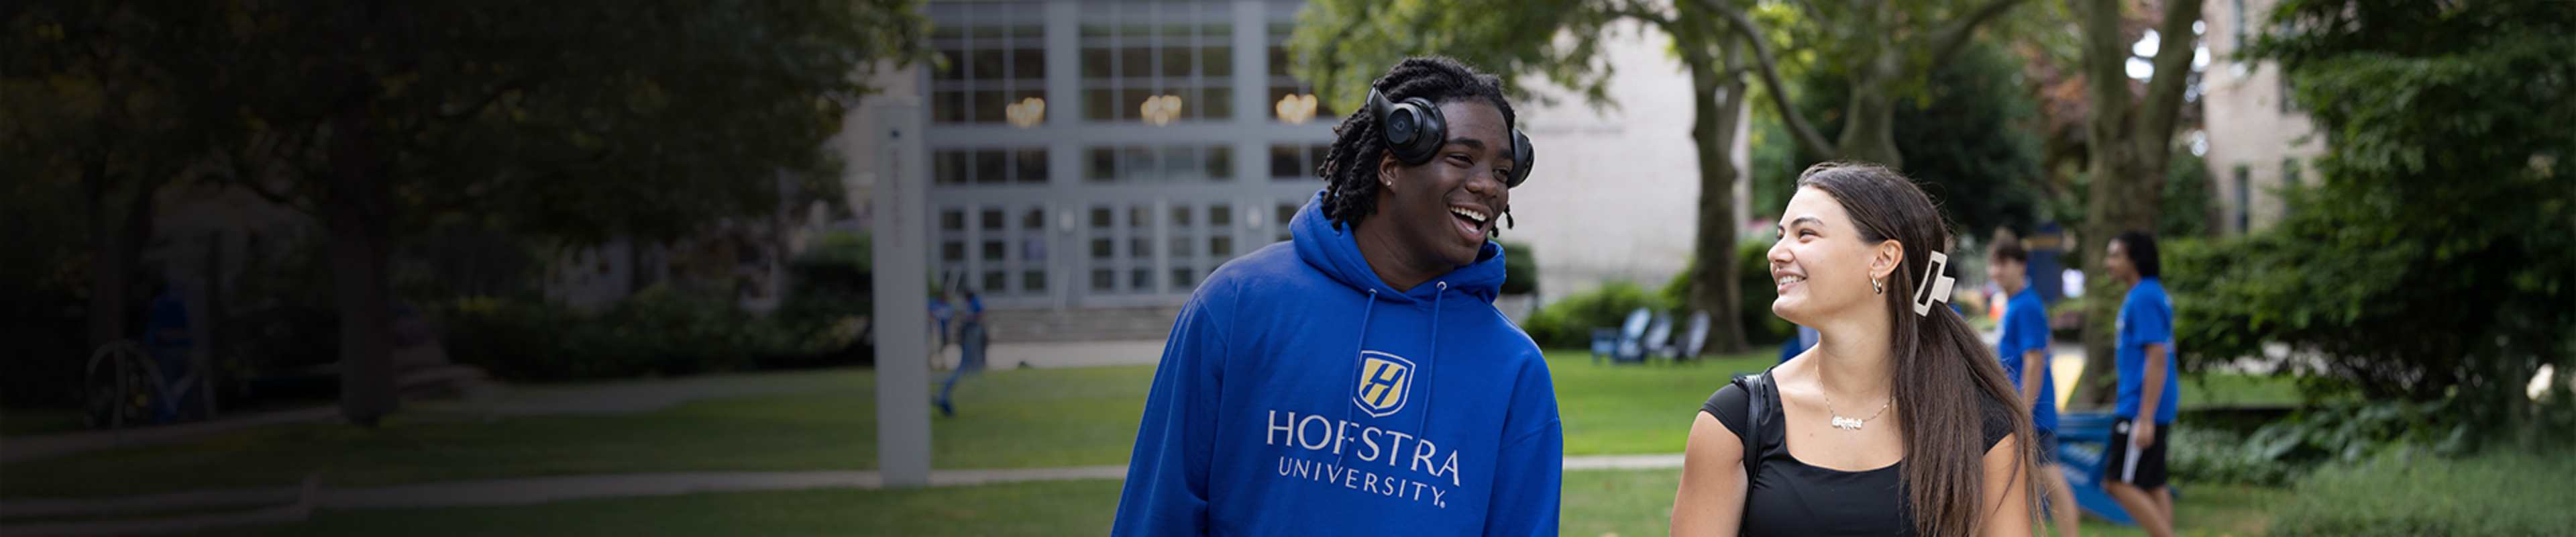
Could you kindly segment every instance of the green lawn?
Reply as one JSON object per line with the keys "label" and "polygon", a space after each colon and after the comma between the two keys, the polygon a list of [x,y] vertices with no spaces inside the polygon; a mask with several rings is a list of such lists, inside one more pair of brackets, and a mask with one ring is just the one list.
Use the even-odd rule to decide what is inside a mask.
{"label": "green lawn", "polygon": [[[101,451],[51,459],[0,464],[0,497],[119,495],[209,488],[292,485],[319,471],[326,486],[343,487],[498,477],[680,471],[863,470],[875,466],[874,376],[864,369],[718,376],[689,382],[767,385],[781,392],[710,399],[637,414],[490,418],[452,411],[424,410],[397,415],[375,431],[333,424],[277,425],[211,436],[181,444]],[[992,371],[959,385],[959,417],[934,419],[934,466],[949,469],[1124,464],[1152,375],[1150,366]],[[1582,352],[1555,352],[1550,360],[1571,455],[1679,452],[1683,448],[1692,411],[1732,373],[1754,371],[1773,362],[1767,350],[1684,365],[1593,365]],[[2288,382],[2256,378],[2247,390]],[[538,387],[531,392],[585,389],[579,386]]]}
{"label": "green lawn", "polygon": [[26,410],[0,410],[0,438],[16,436],[80,431],[87,427],[86,418],[81,412],[70,410],[30,409]]}
{"label": "green lawn", "polygon": [[[2274,509],[2291,498],[2288,489],[2237,485],[2184,485],[2184,494],[2175,503],[2177,534],[2195,536],[2240,536],[2265,534]],[[2080,532],[2085,535],[2130,537],[2146,535],[2136,526],[2116,525],[2087,517],[2080,525]]]}
{"label": "green lawn", "polygon": [[[127,494],[204,488],[290,485],[317,471],[328,486],[358,486],[496,477],[672,471],[863,470],[875,467],[874,375],[864,369],[805,373],[780,382],[820,383],[823,390],[702,400],[641,414],[486,418],[458,413],[420,412],[397,415],[375,431],[334,424],[279,425],[221,434],[181,444],[112,450],[0,465],[5,496],[71,496]],[[1151,376],[1150,366],[1076,369],[995,371],[959,385],[962,419],[935,419],[936,464],[941,468],[1035,467],[1123,463]]]}
{"label": "green lawn", "polygon": [[1566,433],[1565,450],[1568,455],[1647,453],[1675,453],[1684,450],[1690,425],[1701,404],[1717,389],[1727,384],[1733,374],[1757,372],[1777,363],[1776,351],[1761,351],[1679,365],[1656,364],[1613,366],[1592,364],[1585,352],[1551,352],[1550,371],[1556,387],[1560,416]]}
{"label": "green lawn", "polygon": [[[315,535],[632,534],[870,535],[1065,535],[1106,533],[1113,519],[1120,483],[1108,480],[1008,484],[901,491],[834,490],[712,494],[561,502],[535,506],[349,511],[322,511],[305,523],[243,530],[236,534]],[[1568,472],[1565,481],[1560,534],[1572,536],[1664,536],[1678,472],[1666,470]],[[2178,504],[2184,535],[2254,535],[2264,529],[2264,509],[2283,497],[2279,489],[2198,487]],[[2087,535],[2139,535],[2136,529],[2089,521],[2081,528]]]}

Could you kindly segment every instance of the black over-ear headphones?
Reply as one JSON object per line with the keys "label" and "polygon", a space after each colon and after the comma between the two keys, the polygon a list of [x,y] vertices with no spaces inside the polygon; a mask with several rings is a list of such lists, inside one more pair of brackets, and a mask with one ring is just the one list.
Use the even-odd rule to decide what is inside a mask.
{"label": "black over-ear headphones", "polygon": [[[1391,103],[1384,94],[1372,87],[1366,104],[1381,127],[1380,132],[1389,152],[1406,165],[1419,165],[1431,160],[1446,138],[1446,122],[1439,109],[1427,99],[1414,97]],[[1512,153],[1516,162],[1506,183],[1507,188],[1517,187],[1526,181],[1534,162],[1534,149],[1528,137],[1517,128],[1512,128]]]}

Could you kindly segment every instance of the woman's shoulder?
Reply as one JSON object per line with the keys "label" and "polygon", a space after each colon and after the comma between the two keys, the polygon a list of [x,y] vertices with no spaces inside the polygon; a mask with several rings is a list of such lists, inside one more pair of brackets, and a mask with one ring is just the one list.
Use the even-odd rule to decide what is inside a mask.
{"label": "woman's shoulder", "polygon": [[1981,391],[1979,397],[1979,411],[1982,423],[1984,448],[1990,450],[2005,437],[2013,434],[2015,413],[2020,409]]}
{"label": "woman's shoulder", "polygon": [[1703,404],[1700,410],[1710,414],[1724,422],[1729,422],[1730,427],[1735,426],[1733,422],[1741,417],[1748,402],[1748,393],[1739,382],[1729,382],[1716,390]]}
{"label": "woman's shoulder", "polygon": [[1703,404],[1700,410],[1711,415],[1732,431],[1741,433],[1746,425],[1747,409],[1751,403],[1752,395],[1749,389],[1769,380],[1767,372],[1737,378],[1717,389]]}

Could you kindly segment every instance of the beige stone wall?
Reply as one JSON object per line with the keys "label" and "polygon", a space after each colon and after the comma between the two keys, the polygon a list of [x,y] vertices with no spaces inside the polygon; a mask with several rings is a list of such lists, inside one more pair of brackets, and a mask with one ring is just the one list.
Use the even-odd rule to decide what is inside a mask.
{"label": "beige stone wall", "polygon": [[[1512,192],[1517,227],[1504,232],[1505,240],[1530,243],[1540,267],[1542,296],[1552,299],[1615,280],[1631,280],[1651,288],[1660,286],[1686,267],[1695,236],[1698,162],[1690,132],[1694,118],[1688,72],[1670,52],[1669,36],[1625,22],[1614,32],[1598,36],[1605,60],[1617,70],[1607,90],[1616,107],[1595,108],[1567,91],[1553,88],[1535,77],[1524,77],[1522,87],[1554,97],[1554,104],[1518,103],[1518,113],[1541,156],[1530,182]],[[1739,182],[1738,217],[1747,218],[1742,202],[1745,183]],[[1741,133],[1736,152],[1739,169],[1746,153]],[[1778,211],[1774,208],[1751,208],[1752,212]]]}
{"label": "beige stone wall", "polygon": [[[2270,26],[2262,21],[2276,0],[2207,0],[2204,6],[2205,42],[2211,52],[2211,62],[2203,76],[2205,124],[2208,145],[2206,157],[2221,218],[2216,227],[2229,235],[2266,227],[2280,219],[2285,208],[2277,191],[2290,183],[2287,167],[2295,164],[2299,184],[2316,185],[2321,177],[2309,166],[2322,147],[2309,121],[2293,103],[2284,111],[2285,88],[2279,66],[2271,62],[2244,62],[2232,57],[2245,43],[2258,38]],[[2239,199],[2239,183],[2247,183],[2244,199]],[[2237,216],[2242,209],[2247,221],[2241,226]]]}

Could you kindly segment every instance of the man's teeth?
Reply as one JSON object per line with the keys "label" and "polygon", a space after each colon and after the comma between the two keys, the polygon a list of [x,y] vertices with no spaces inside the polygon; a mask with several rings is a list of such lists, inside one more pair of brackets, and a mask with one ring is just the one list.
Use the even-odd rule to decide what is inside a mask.
{"label": "man's teeth", "polygon": [[1450,211],[1454,214],[1467,218],[1477,223],[1482,224],[1489,218],[1483,213],[1472,210],[1458,207],[1451,207]]}
{"label": "man's teeth", "polygon": [[1804,278],[1797,276],[1782,276],[1777,279],[1777,285],[1788,285],[1796,283],[1803,282]]}

